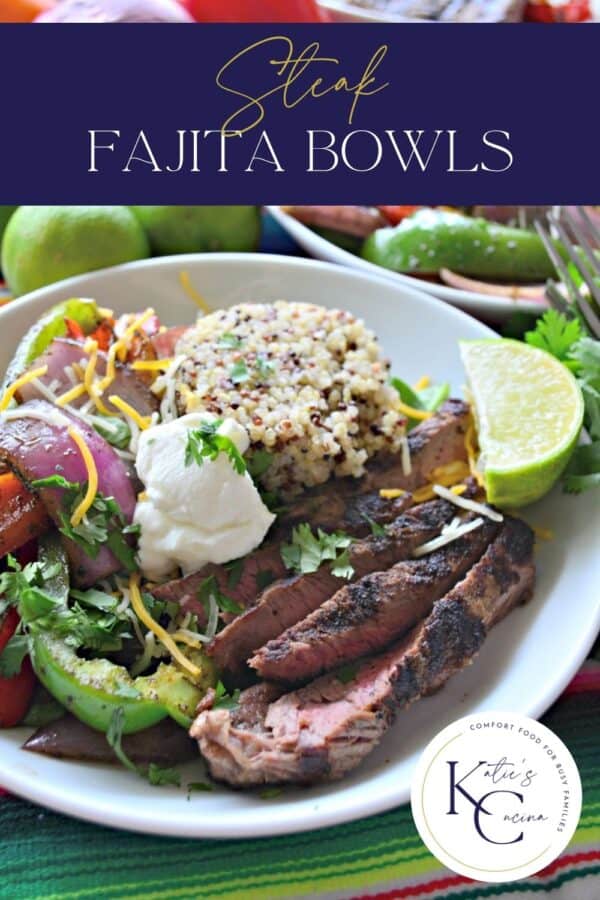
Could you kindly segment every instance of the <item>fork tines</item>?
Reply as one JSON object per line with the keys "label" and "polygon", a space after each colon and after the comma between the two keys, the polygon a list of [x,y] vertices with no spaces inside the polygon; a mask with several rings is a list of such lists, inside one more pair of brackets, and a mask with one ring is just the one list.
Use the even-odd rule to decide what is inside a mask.
{"label": "fork tines", "polygon": [[573,305],[577,309],[591,332],[596,338],[600,338],[600,319],[581,286],[577,285],[567,264],[557,247],[557,242],[550,229],[554,231],[569,260],[589,291],[589,295],[600,308],[600,261],[590,242],[589,236],[600,246],[600,232],[583,207],[578,207],[578,216],[568,210],[564,210],[559,214],[553,212],[546,214],[550,228],[545,227],[538,219],[535,223],[535,227],[568,293],[571,303],[570,305],[554,282],[549,282],[547,288],[547,298],[552,306],[565,314],[574,314]]}

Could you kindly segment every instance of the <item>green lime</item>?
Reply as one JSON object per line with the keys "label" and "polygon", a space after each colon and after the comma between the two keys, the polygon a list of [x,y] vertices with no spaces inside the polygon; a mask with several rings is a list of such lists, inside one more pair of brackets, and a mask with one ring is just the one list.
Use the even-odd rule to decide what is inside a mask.
{"label": "green lime", "polygon": [[260,238],[261,226],[260,209],[254,206],[133,206],[132,210],[146,231],[153,255],[162,255],[216,251],[251,251],[257,249]]}
{"label": "green lime", "polygon": [[12,214],[17,208],[16,206],[6,206],[0,205],[0,246],[1,248],[2,239],[6,226]]}
{"label": "green lime", "polygon": [[148,241],[137,219],[126,206],[21,206],[10,219],[3,238],[1,268],[14,295],[21,295],[64,278],[146,257],[149,253]]}
{"label": "green lime", "polygon": [[469,388],[474,408],[481,454],[479,463],[485,482],[488,501],[500,506],[517,507],[534,502],[550,490],[564,469],[577,443],[582,424],[584,408],[581,391],[571,372],[546,352],[511,339],[462,341],[459,346],[469,381]]}

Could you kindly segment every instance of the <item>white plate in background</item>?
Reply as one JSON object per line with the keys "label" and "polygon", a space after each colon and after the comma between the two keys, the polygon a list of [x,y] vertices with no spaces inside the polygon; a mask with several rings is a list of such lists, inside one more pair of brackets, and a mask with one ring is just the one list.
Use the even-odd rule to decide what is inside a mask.
{"label": "white plate in background", "polygon": [[268,206],[268,211],[289,236],[314,258],[347,266],[391,280],[397,284],[435,296],[474,315],[496,322],[505,321],[517,311],[540,315],[546,308],[545,303],[535,301],[494,296],[456,288],[388,270],[339,247],[296,219],[279,206]]}

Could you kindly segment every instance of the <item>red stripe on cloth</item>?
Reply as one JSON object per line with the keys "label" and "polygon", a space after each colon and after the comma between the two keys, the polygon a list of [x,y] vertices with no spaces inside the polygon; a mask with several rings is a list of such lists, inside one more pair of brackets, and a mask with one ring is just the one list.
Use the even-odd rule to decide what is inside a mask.
{"label": "red stripe on cloth", "polygon": [[[460,886],[466,884],[476,884],[471,879],[461,876],[454,876],[435,880],[419,885],[414,885],[375,894],[356,895],[352,900],[400,900],[413,897],[425,896],[441,890]],[[591,850],[562,856],[535,875],[535,878],[544,879],[558,871],[567,867],[576,865],[580,863],[600,860],[600,850]]]}
{"label": "red stripe on cloth", "polygon": [[357,895],[353,900],[398,900],[398,898],[406,898],[424,896],[440,890],[460,886],[460,885],[473,883],[471,879],[461,876],[454,876],[435,880],[422,884],[409,886],[399,889],[394,889],[390,891],[374,894]]}
{"label": "red stripe on cloth", "polygon": [[591,850],[565,855],[560,857],[538,873],[536,874],[535,878],[544,878],[565,867],[583,862],[587,862],[596,860],[600,860],[600,850]]}
{"label": "red stripe on cloth", "polygon": [[579,693],[586,692],[600,691],[600,666],[589,667],[586,665],[572,680],[565,690],[562,696],[566,696]]}

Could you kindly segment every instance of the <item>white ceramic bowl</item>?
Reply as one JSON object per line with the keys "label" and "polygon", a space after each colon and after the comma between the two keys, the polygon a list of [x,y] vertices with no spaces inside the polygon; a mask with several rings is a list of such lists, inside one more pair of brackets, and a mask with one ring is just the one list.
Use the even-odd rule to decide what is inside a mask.
{"label": "white ceramic bowl", "polygon": [[[600,516],[596,496],[568,497],[557,491],[528,513],[529,519],[555,531],[555,541],[539,547],[539,584],[532,603],[515,611],[493,632],[476,664],[455,678],[436,696],[422,701],[400,715],[396,725],[365,763],[342,782],[309,789],[288,789],[272,801],[219,787],[212,793],[192,794],[188,802],[185,790],[152,787],[125,770],[50,759],[22,751],[19,746],[29,733],[23,729],[0,732],[0,783],[16,793],[57,810],[103,824],[166,835],[221,837],[256,837],[316,828],[366,816],[408,801],[411,774],[423,746],[447,723],[469,712],[506,709],[538,717],[554,701],[583,660],[600,626],[598,595],[600,572],[597,538]],[[284,298],[346,308],[363,317],[379,335],[397,374],[410,382],[427,372],[434,380],[449,380],[458,394],[464,379],[456,341],[490,335],[489,329],[454,308],[400,284],[347,269],[310,261],[258,255],[227,254],[173,257],[135,263],[86,275],[38,291],[0,311],[0,371],[5,367],[21,335],[47,307],[71,296],[90,296],[121,313],[153,305],[166,324],[191,322],[197,312],[179,282],[180,271],[187,270],[195,287],[214,308],[242,301]],[[184,780],[198,781],[204,776],[201,760],[184,768]]]}

